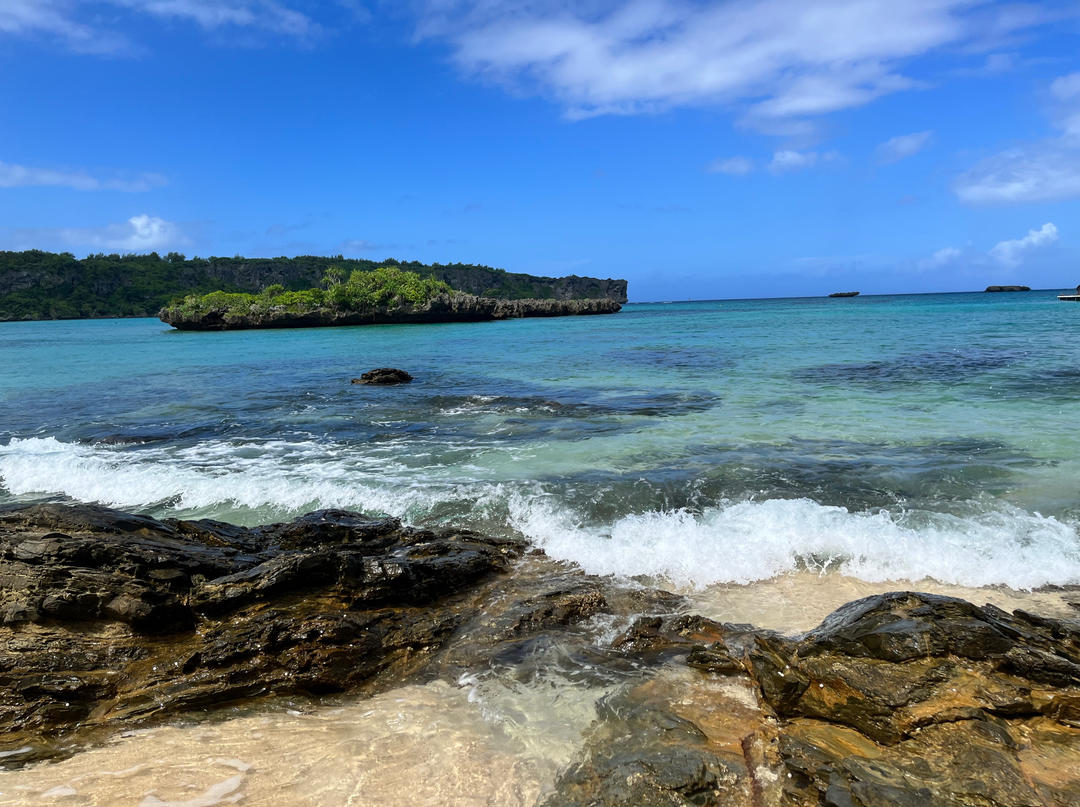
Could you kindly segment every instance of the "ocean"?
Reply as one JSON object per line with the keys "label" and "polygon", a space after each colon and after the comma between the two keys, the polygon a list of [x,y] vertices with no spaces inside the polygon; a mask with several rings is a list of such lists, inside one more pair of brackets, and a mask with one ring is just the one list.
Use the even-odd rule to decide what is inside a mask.
{"label": "ocean", "polygon": [[[0,330],[0,505],[46,501],[96,502],[157,516],[209,517],[249,525],[281,520],[318,508],[344,508],[392,515],[417,526],[450,525],[521,537],[590,573],[629,578],[684,593],[708,616],[793,632],[814,626],[832,607],[866,593],[901,588],[957,593],[979,602],[1061,608],[1056,591],[1080,583],[1080,305],[1059,302],[1051,291],[631,304],[616,315],[476,323],[183,334],[151,319],[5,323]],[[599,694],[558,686],[530,702],[519,689],[493,681],[435,684],[306,714],[238,715],[231,740],[214,733],[214,743],[260,758],[270,799],[283,777],[310,778],[266,757],[274,743],[252,745],[251,734],[310,739],[315,769],[357,759],[357,742],[407,748],[406,737],[429,738],[438,719],[446,755],[462,731],[458,774],[478,764],[492,787],[519,787],[490,803],[530,803],[566,760],[531,735],[504,747],[507,713],[526,736],[557,701],[580,733]],[[112,762],[91,761],[91,774],[157,753],[156,782],[208,767],[205,734],[227,730],[219,725],[158,729],[155,740],[117,746]],[[405,765],[376,784],[361,764],[354,789],[388,805],[417,772]],[[386,366],[404,368],[416,378],[410,385],[380,388],[349,383],[366,370]],[[63,767],[111,750],[99,749],[36,772],[15,772],[21,787],[63,781]],[[476,780],[460,781],[436,797],[444,803],[479,803]],[[215,750],[221,782],[232,782],[253,760]],[[323,793],[309,803],[345,803]]]}
{"label": "ocean", "polygon": [[[460,324],[182,334],[150,319],[7,323],[0,332],[0,503],[83,500],[161,516],[209,517],[251,525],[329,507],[390,514],[416,525],[449,524],[521,536],[595,573],[652,576],[682,588],[761,581],[795,571],[835,571],[868,581],[933,579],[945,584],[1023,588],[1080,583],[1080,307],[1059,302],[1051,292],[630,304],[618,315]],[[350,379],[381,365],[401,367],[416,376],[411,385],[381,388],[350,384]]]}

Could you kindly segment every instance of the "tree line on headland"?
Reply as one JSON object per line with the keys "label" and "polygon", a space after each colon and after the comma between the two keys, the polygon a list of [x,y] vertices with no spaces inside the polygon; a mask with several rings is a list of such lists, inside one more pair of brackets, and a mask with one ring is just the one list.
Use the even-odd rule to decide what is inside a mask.
{"label": "tree line on headland", "polygon": [[215,291],[205,295],[191,294],[176,302],[169,308],[171,316],[182,318],[200,317],[215,312],[235,317],[263,316],[277,310],[297,315],[310,313],[321,308],[332,308],[348,311],[408,305],[415,306],[427,303],[439,294],[452,294],[454,290],[445,282],[392,266],[382,266],[370,271],[354,270],[348,275],[339,266],[330,266],[318,287],[301,290],[288,290],[281,284],[272,285],[257,293]]}
{"label": "tree line on headland", "polygon": [[281,257],[268,259],[237,257],[188,258],[181,254],[92,254],[80,260],[72,254],[34,250],[19,252],[0,252],[0,320],[16,320],[152,316],[162,307],[187,295],[202,295],[219,291],[229,293],[260,293],[270,286],[281,286],[283,292],[308,290],[318,287],[329,267],[338,267],[348,278],[354,271],[369,272],[387,265],[447,284],[454,289],[471,294],[500,299],[609,299],[626,302],[626,281],[573,276],[558,278],[533,276],[475,264],[427,264],[386,259],[382,261],[314,256]]}

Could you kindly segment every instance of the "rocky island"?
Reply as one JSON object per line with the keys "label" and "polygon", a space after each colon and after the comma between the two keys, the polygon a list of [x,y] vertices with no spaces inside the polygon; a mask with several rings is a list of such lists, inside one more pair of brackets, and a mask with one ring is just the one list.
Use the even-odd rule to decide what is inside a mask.
{"label": "rocky island", "polygon": [[471,322],[516,318],[617,313],[622,303],[609,298],[567,299],[505,299],[472,295],[455,290],[446,283],[387,265],[371,271],[354,270],[347,278],[342,271],[328,270],[320,287],[301,291],[287,291],[280,285],[268,287],[259,294],[215,292],[205,295],[191,295],[164,308],[158,313],[159,319],[180,330],[226,330],[418,323]]}
{"label": "rocky island", "polygon": [[[454,529],[414,530],[393,519],[332,510],[311,513],[293,521],[249,529],[214,521],[159,520],[94,506],[39,505],[0,512],[0,682],[0,767],[71,755],[118,732],[200,711],[296,693],[312,696],[341,691],[369,695],[414,682],[449,680],[496,665],[525,668],[538,648],[560,645],[563,659],[615,689],[600,701],[577,758],[556,779],[544,807],[599,805],[965,805],[991,807],[1080,804],[1080,621],[974,605],[959,599],[909,592],[877,595],[844,605],[807,634],[792,637],[694,616],[679,595],[587,575],[514,541]],[[604,615],[627,626],[606,639],[582,628]]]}
{"label": "rocky island", "polygon": [[233,257],[189,257],[173,251],[167,254],[92,254],[80,259],[72,254],[30,250],[18,252],[0,251],[0,321],[118,317],[148,317],[179,298],[218,291],[256,294],[275,284],[292,291],[317,287],[330,266],[348,275],[355,271],[366,272],[389,266],[441,282],[465,294],[502,300],[567,300],[608,299],[624,304],[627,300],[627,281],[576,276],[554,277],[537,276],[474,264],[425,264],[415,261],[350,259],[343,256],[304,256],[271,258]]}
{"label": "rocky island", "polygon": [[1010,292],[1020,292],[1031,291],[1031,287],[1024,285],[993,285],[986,287],[985,292],[993,293]]}

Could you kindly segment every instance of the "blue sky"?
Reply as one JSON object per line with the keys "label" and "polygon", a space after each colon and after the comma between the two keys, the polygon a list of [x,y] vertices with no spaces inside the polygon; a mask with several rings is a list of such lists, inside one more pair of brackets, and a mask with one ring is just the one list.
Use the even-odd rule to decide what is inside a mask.
{"label": "blue sky", "polygon": [[995,282],[1071,288],[1080,280],[1080,3],[996,3],[971,0],[742,0],[738,2],[543,0],[0,0],[0,249],[40,248],[75,252],[179,251],[189,255],[334,255],[484,263],[523,272],[626,277],[632,300],[799,295],[857,288],[866,293],[975,289]]}

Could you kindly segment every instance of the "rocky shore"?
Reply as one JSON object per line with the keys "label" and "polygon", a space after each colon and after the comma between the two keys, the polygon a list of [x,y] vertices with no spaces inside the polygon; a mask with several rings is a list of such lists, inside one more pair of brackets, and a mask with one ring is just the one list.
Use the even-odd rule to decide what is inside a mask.
{"label": "rocky shore", "polygon": [[224,309],[189,315],[177,307],[165,307],[157,314],[161,320],[180,330],[237,330],[242,329],[353,326],[357,325],[488,321],[528,317],[548,317],[618,313],[622,303],[612,299],[501,299],[456,293],[451,295],[443,294],[421,305],[349,311],[328,307],[299,312],[282,307],[262,312],[238,315]]}
{"label": "rocky shore", "polygon": [[[0,764],[9,767],[76,752],[119,731],[229,704],[288,694],[372,693],[499,666],[525,669],[540,647],[557,646],[582,673],[618,686],[599,702],[581,752],[545,797],[545,807],[576,805],[1080,805],[1080,621],[1008,612],[947,597],[898,591],[844,605],[808,634],[793,637],[694,616],[679,596],[591,577],[516,542],[455,530],[417,530],[388,519],[341,511],[313,512],[294,521],[249,529],[212,521],[157,520],[93,506],[41,505],[0,511]],[[599,618],[623,627],[603,640],[585,626]]]}

